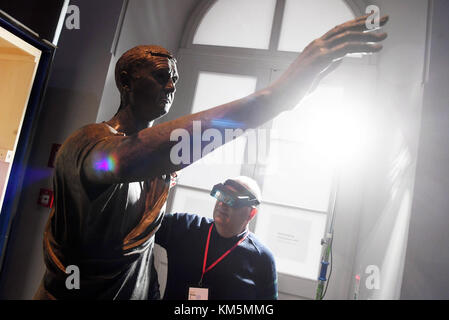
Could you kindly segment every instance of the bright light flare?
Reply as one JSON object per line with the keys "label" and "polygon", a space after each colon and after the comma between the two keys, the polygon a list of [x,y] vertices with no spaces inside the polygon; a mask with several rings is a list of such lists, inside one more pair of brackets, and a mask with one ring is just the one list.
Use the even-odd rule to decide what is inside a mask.
{"label": "bright light flare", "polygon": [[334,160],[336,165],[340,165],[344,166],[353,165],[363,160],[368,150],[368,146],[373,142],[373,137],[374,131],[372,127],[372,119],[370,119],[366,106],[356,104],[345,97],[343,88],[322,86],[305,99],[302,105],[298,107],[300,113],[302,108],[308,122],[303,124],[306,128],[304,142],[324,156]]}

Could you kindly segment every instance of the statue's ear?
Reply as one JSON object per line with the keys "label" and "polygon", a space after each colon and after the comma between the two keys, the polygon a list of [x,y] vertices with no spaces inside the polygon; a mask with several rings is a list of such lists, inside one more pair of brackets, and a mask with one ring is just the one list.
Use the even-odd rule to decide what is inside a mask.
{"label": "statue's ear", "polygon": [[122,71],[120,74],[120,81],[122,89],[130,90],[130,77],[127,71]]}

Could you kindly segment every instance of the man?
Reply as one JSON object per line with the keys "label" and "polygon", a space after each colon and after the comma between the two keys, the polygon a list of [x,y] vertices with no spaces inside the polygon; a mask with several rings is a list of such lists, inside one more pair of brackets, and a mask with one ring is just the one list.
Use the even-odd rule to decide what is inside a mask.
{"label": "man", "polygon": [[261,192],[256,182],[250,178],[244,176],[226,180],[224,184],[217,184],[212,190],[211,195],[217,199],[213,214],[213,220],[193,214],[169,214],[165,216],[160,228],[156,235],[156,243],[166,249],[168,261],[168,273],[164,299],[175,300],[194,300],[199,299],[222,300],[253,300],[257,299],[270,300],[277,298],[277,279],[274,259],[271,251],[262,244],[248,228],[249,223],[257,213]]}
{"label": "man", "polygon": [[[170,158],[171,148],[178,142],[170,140],[171,132],[176,129],[185,129],[192,135],[194,121],[201,121],[202,129],[215,128],[224,132],[226,128],[219,125],[226,119],[240,124],[240,129],[256,128],[279,114],[296,106],[314,84],[333,66],[335,61],[349,53],[360,52],[370,53],[379,51],[382,47],[378,42],[386,38],[386,34],[364,33],[366,16],[340,25],[310,44],[293,63],[280,79],[270,86],[242,99],[220,106],[154,126],[153,121],[167,113],[173,101],[178,76],[175,59],[166,49],[156,46],[139,46],[128,51],[118,60],[116,67],[116,82],[121,95],[121,102],[117,114],[107,122],[88,125],[73,133],[65,142],[59,151],[56,161],[54,180],[55,202],[44,233],[44,257],[47,269],[40,287],[35,297],[39,299],[65,299],[74,298],[111,299],[145,299],[154,274],[151,270],[154,235],[162,220],[170,183],[170,175],[188,164],[174,164]],[[380,24],[387,22],[385,16]]]}

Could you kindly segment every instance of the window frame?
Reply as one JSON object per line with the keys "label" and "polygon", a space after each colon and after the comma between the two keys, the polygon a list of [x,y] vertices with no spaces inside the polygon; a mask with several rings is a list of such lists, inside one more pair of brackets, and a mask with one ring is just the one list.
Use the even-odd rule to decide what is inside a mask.
{"label": "window frame", "polygon": [[[283,16],[286,0],[277,0],[275,10],[274,17],[268,50],[264,49],[259,49],[239,48],[215,46],[193,44],[193,41],[196,31],[201,23],[204,16],[215,3],[221,0],[200,0],[199,2],[193,11],[189,20],[187,21],[185,31],[181,38],[180,48],[184,48],[191,49],[195,48],[201,50],[206,49],[203,47],[215,47],[221,50],[225,50],[224,53],[228,53],[226,48],[231,49],[229,53],[236,52],[240,49],[243,51],[252,50],[268,52],[273,53],[277,52],[282,24]],[[349,10],[353,13],[354,17],[360,16],[365,14],[365,8],[370,4],[368,0],[339,0],[346,4]]]}

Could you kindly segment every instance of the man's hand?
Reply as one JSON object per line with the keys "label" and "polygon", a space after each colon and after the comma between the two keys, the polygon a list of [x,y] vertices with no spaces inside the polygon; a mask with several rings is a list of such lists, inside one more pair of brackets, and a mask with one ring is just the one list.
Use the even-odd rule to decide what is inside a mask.
{"label": "man's hand", "polygon": [[[365,15],[337,26],[332,29],[321,37],[310,43],[286,71],[271,87],[276,92],[279,94],[278,98],[284,103],[286,109],[292,109],[312,88],[314,89],[322,78],[337,67],[345,55],[355,53],[374,53],[381,50],[382,46],[379,42],[383,40],[387,37],[387,33],[367,32],[366,20],[370,15]],[[389,16],[383,16],[380,21],[380,26],[386,25]]]}

